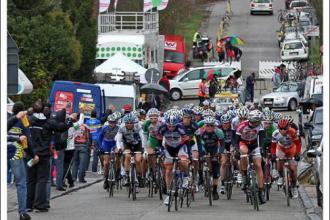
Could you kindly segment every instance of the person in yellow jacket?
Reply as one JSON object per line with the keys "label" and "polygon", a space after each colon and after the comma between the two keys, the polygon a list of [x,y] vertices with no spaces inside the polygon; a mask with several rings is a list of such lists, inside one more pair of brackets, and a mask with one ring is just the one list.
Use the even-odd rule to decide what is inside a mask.
{"label": "person in yellow jacket", "polygon": [[202,106],[203,101],[208,98],[208,88],[206,82],[206,81],[203,77],[202,80],[199,84],[198,89],[198,96],[200,101],[199,105]]}

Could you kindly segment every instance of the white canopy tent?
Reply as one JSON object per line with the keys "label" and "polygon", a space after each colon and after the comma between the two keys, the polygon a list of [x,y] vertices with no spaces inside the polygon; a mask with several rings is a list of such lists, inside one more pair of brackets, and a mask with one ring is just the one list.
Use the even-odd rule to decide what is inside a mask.
{"label": "white canopy tent", "polygon": [[33,84],[31,82],[24,73],[21,69],[18,69],[18,93],[16,94],[30,94],[33,90]]}
{"label": "white canopy tent", "polygon": [[147,82],[145,78],[145,73],[147,70],[140,65],[136,63],[126,56],[119,52],[118,52],[113,56],[111,57],[103,63],[95,68],[94,71],[95,74],[98,79],[101,79],[105,74],[109,74],[110,73],[116,75],[122,75],[122,71],[125,72],[132,73],[136,72],[137,74],[140,78],[140,83],[144,84],[148,83]]}

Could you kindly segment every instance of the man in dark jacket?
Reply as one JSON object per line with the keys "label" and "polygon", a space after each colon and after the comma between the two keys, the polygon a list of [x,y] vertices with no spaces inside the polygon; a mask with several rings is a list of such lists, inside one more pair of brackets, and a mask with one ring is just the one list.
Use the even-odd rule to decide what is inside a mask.
{"label": "man in dark jacket", "polygon": [[251,75],[248,76],[246,80],[246,89],[250,98],[250,101],[253,102],[254,98],[254,88],[255,78],[255,74],[256,73],[252,72]]}
{"label": "man in dark jacket", "polygon": [[31,210],[35,209],[40,212],[47,212],[50,206],[47,202],[47,183],[50,173],[50,155],[51,157],[50,147],[51,139],[54,132],[63,132],[67,130],[72,123],[70,120],[65,123],[63,122],[58,122],[54,119],[46,117],[43,112],[43,105],[41,101],[36,101],[33,105],[33,114],[30,119],[30,129],[31,135],[32,149],[35,155],[38,159],[38,163],[34,164],[30,167],[28,167],[27,172],[28,176],[27,181],[28,190],[27,191],[27,208]]}

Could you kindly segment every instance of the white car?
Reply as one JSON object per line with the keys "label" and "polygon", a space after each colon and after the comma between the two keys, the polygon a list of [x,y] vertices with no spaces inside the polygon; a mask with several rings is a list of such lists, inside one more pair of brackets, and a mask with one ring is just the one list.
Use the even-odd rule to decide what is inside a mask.
{"label": "white car", "polygon": [[290,40],[286,41],[283,43],[280,56],[282,61],[299,60],[304,60],[308,59],[308,46],[307,48],[301,40],[294,39],[296,40]]}
{"label": "white car", "polygon": [[299,10],[301,9],[310,7],[310,6],[307,0],[294,0],[293,2],[292,0],[289,6],[290,9],[293,10],[291,9]]}
{"label": "white car", "polygon": [[198,87],[201,80],[210,70],[219,71],[219,69],[221,73],[217,80],[226,80],[232,75],[239,73],[237,81],[239,85],[242,85],[242,81],[240,77],[240,71],[238,68],[228,65],[222,65],[220,66],[205,66],[201,67],[191,68],[187,71],[182,72],[180,73],[170,81],[170,98],[175,101],[179,100],[184,97],[197,97],[198,91]]}
{"label": "white car", "polygon": [[251,0],[250,5],[250,13],[251,15],[258,12],[261,13],[266,13],[273,14],[273,7],[272,0]]}
{"label": "white car", "polygon": [[288,32],[290,33],[285,34],[284,40],[280,43],[280,47],[282,47],[285,42],[293,40],[300,40],[307,48],[308,46],[308,42],[304,36],[303,34],[296,32],[298,33],[292,32]]}

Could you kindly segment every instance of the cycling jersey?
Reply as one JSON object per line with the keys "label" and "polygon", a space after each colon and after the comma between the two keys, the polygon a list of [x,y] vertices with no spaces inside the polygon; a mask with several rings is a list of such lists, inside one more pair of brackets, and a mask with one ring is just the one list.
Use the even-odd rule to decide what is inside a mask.
{"label": "cycling jersey", "polygon": [[85,124],[89,131],[91,137],[93,141],[98,141],[99,137],[99,135],[101,128],[101,123],[99,119],[93,118],[91,118],[87,120]]}
{"label": "cycling jersey", "polygon": [[216,127],[215,131],[210,133],[205,131],[206,130],[201,131],[200,136],[202,143],[202,144],[204,148],[207,153],[215,154],[219,152],[220,143],[219,142],[224,139],[224,134],[222,130],[217,128]]}
{"label": "cycling jersey", "polygon": [[264,142],[265,146],[270,147],[270,145],[272,141],[272,136],[274,132],[277,128],[272,124],[270,124],[269,128],[265,129],[265,135]]}
{"label": "cycling jersey", "polygon": [[259,132],[264,130],[262,125],[261,124],[256,127],[253,127],[249,126],[249,122],[248,121],[244,121],[238,125],[236,132],[236,134],[240,136],[240,139],[241,141],[246,143],[247,144],[252,143],[256,143],[258,140]]}
{"label": "cycling jersey", "polygon": [[240,120],[238,116],[237,116],[233,118],[231,122],[231,129],[236,131],[238,125],[240,124]]}
{"label": "cycling jersey", "polygon": [[150,120],[146,120],[144,123],[143,128],[144,134],[146,138],[147,142],[147,146],[154,149],[160,145],[160,141],[157,138],[157,136],[159,128],[162,124],[159,120],[155,125],[151,123],[151,121]]}
{"label": "cycling jersey", "polygon": [[277,149],[282,151],[292,157],[296,154],[300,154],[301,148],[301,142],[299,141],[299,137],[296,130],[292,128],[289,128],[286,135],[281,135],[280,130],[276,130],[273,132],[272,139],[271,154],[275,154]]}
{"label": "cycling jersey", "polygon": [[101,129],[99,140],[101,144],[101,151],[104,153],[110,153],[111,149],[112,149],[116,146],[116,142],[115,138],[119,130],[119,126],[111,127],[107,125],[107,126],[102,127],[102,131]]}
{"label": "cycling jersey", "polygon": [[183,129],[182,125],[177,125],[174,131],[170,131],[165,123],[162,125],[161,125],[158,132],[160,137],[165,139],[165,147],[177,148],[181,147],[184,143],[186,135],[184,128]]}
{"label": "cycling jersey", "polygon": [[135,123],[133,128],[132,130],[128,130],[124,124],[120,127],[117,136],[117,148],[121,147],[119,148],[125,147],[125,149],[130,149],[134,151],[139,151],[143,149],[141,148],[145,148],[145,139],[144,137],[142,128],[140,124],[139,123]]}

